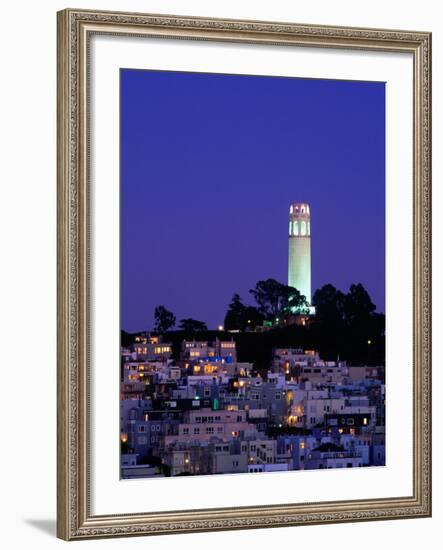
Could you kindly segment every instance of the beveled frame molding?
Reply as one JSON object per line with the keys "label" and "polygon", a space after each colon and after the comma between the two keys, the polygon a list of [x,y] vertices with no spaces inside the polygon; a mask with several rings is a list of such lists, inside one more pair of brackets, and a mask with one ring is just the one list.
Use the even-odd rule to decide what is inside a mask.
{"label": "beveled frame molding", "polygon": [[[390,519],[429,517],[431,513],[431,207],[431,33],[419,32],[321,26],[271,22],[222,20],[196,17],[109,12],[69,9],[58,13],[58,264],[58,355],[57,402],[58,412],[57,535],[66,540],[116,536],[145,535]],[[91,35],[95,33],[301,46],[328,47],[412,53],[414,61],[414,237],[413,247],[414,253],[414,332],[413,383],[414,387],[413,432],[413,495],[408,497],[301,504],[293,504],[101,516],[91,516],[89,499],[88,434],[88,306],[88,99],[87,95],[88,45]]]}

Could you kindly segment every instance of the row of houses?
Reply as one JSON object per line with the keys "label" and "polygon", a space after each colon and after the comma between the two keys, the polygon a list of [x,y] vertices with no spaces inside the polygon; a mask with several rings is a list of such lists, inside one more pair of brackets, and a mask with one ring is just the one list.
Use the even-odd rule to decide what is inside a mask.
{"label": "row of houses", "polygon": [[350,366],[342,361],[323,361],[315,351],[287,348],[274,350],[272,360],[266,373],[256,371],[252,363],[238,362],[236,346],[234,340],[196,341],[182,341],[179,360],[173,360],[172,346],[157,336],[138,336],[128,348],[122,350],[121,399],[121,455],[122,477],[143,477],[165,475],[193,475],[231,473],[255,473],[271,471],[375,466],[384,464],[384,402],[385,398],[384,371],[382,367]]}

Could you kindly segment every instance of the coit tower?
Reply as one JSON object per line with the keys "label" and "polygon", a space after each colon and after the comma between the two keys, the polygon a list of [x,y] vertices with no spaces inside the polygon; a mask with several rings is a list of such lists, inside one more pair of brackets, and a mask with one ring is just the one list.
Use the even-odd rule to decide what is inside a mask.
{"label": "coit tower", "polygon": [[297,289],[301,294],[305,296],[309,305],[311,302],[311,242],[310,209],[308,204],[304,203],[294,203],[290,205],[289,218],[289,245],[288,268],[288,285]]}

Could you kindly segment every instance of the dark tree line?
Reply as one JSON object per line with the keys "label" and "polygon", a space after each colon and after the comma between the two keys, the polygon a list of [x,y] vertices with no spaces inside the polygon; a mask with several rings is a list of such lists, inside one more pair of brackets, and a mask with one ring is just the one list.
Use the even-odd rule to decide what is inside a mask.
{"label": "dark tree line", "polygon": [[[333,359],[339,358],[356,363],[384,363],[385,345],[385,314],[378,313],[368,293],[361,283],[351,285],[347,294],[328,284],[315,291],[311,302],[315,309],[315,315],[309,315],[306,326],[282,323],[285,319],[309,312],[306,298],[297,290],[272,279],[259,281],[250,292],[256,305],[245,304],[238,294],[234,294],[225,316],[224,323],[224,331],[236,331],[232,335],[237,343],[240,360],[255,362],[260,368],[265,367],[272,353],[272,347],[298,347],[318,350],[323,359]],[[192,337],[197,332],[202,339],[214,338],[217,333],[209,330],[204,322],[190,318],[182,319],[178,322],[177,332],[171,331],[177,323],[175,315],[160,304],[154,311],[155,331],[161,334],[169,332],[168,336],[178,347],[182,337]],[[253,332],[256,327],[261,327],[265,323],[273,329],[264,333]]]}
{"label": "dark tree line", "polygon": [[[154,330],[161,334],[171,330],[176,324],[176,316],[162,305],[157,305],[154,311],[154,320],[155,318]],[[207,326],[204,322],[190,318],[181,319],[178,326],[180,330],[189,333],[207,331]]]}
{"label": "dark tree line", "polygon": [[322,357],[335,360],[338,356],[353,362],[384,362],[385,342],[385,314],[375,312],[376,308],[367,292],[361,283],[351,285],[347,294],[328,284],[315,291],[311,302],[315,309],[315,315],[310,316],[306,327],[281,327],[281,321],[292,316],[309,313],[307,301],[298,290],[282,284],[272,279],[257,282],[250,292],[257,305],[253,306],[244,304],[238,294],[234,294],[232,301],[229,305],[225,318],[225,329],[242,331],[260,326],[267,320],[276,331],[280,331],[280,336],[268,336],[267,341],[287,342],[286,346],[293,345],[296,339],[301,347],[312,347],[320,351]]}
{"label": "dark tree line", "polygon": [[306,298],[295,288],[283,284],[273,279],[258,281],[254,289],[249,291],[258,305],[259,311],[264,315],[267,320],[272,320],[279,316],[285,316],[293,314],[294,312],[301,313],[308,313],[308,304]]}
{"label": "dark tree line", "polygon": [[258,281],[255,287],[249,291],[258,306],[245,305],[238,294],[234,294],[232,301],[229,306],[225,317],[224,324],[226,330],[238,330],[242,331],[247,328],[254,329],[255,327],[263,325],[264,320],[273,323],[277,319],[281,320],[297,313],[309,313],[307,300],[297,289],[283,284],[273,279]]}
{"label": "dark tree line", "polygon": [[349,292],[345,294],[330,284],[324,286],[315,292],[312,301],[316,309],[316,314],[310,326],[313,336],[321,343],[320,348],[324,355],[331,356],[344,353],[347,359],[357,361],[365,358],[370,362],[377,357],[384,357],[385,323],[385,314],[375,312],[376,308],[362,284],[358,283],[350,286]]}
{"label": "dark tree line", "polygon": [[228,310],[225,316],[224,325],[225,330],[236,330],[243,331],[249,328],[253,328],[264,323],[265,317],[259,309],[253,306],[244,305],[238,294],[234,294],[231,302],[228,307]]}

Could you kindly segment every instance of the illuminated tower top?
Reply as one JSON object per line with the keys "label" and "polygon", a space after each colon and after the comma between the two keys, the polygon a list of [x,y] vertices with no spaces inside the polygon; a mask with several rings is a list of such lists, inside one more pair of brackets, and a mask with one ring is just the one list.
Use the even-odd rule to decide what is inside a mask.
{"label": "illuminated tower top", "polygon": [[290,205],[289,228],[289,237],[310,237],[311,232],[310,223],[310,209],[308,204],[304,203],[294,203]]}

